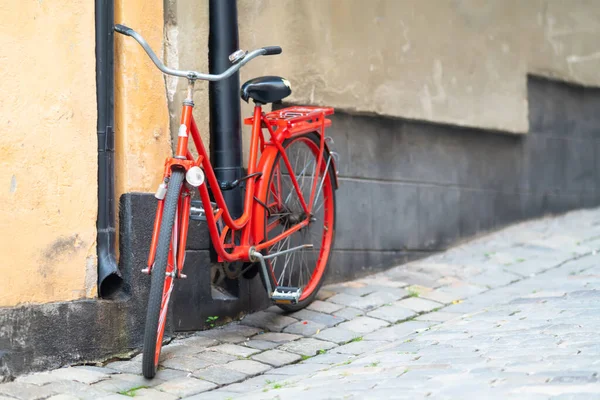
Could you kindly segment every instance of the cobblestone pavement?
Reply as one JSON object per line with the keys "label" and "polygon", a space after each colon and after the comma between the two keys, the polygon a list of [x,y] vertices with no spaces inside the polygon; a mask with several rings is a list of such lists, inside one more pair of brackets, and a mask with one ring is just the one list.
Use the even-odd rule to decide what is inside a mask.
{"label": "cobblestone pavement", "polygon": [[161,369],[153,381],[141,378],[141,356],[100,366],[77,366],[19,377],[13,382],[0,385],[0,399],[115,399],[133,397],[143,399],[337,399],[492,398],[572,399],[600,397],[600,290],[600,254],[600,210],[571,212],[565,216],[520,224],[452,249],[444,253],[356,281],[326,287],[320,292],[318,300],[305,310],[286,315],[274,307],[248,316],[240,322],[172,341],[163,351]]}

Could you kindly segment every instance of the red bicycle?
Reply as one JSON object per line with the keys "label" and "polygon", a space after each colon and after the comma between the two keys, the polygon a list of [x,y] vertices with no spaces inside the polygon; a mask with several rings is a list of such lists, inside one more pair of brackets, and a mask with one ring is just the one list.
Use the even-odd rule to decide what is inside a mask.
{"label": "red bicycle", "polygon": [[[335,235],[335,191],[338,187],[334,155],[329,148],[325,130],[332,122],[325,116],[333,114],[333,107],[291,107],[268,113],[262,111],[263,105],[281,100],[291,94],[289,81],[271,76],[252,79],[241,87],[241,97],[246,101],[253,100],[255,104],[253,117],[245,119],[245,124],[252,125],[251,143],[246,177],[219,185],[192,114],[194,104],[192,98],[194,83],[198,80],[217,81],[226,79],[255,57],[280,54],[283,50],[276,46],[266,47],[249,52],[238,50],[229,57],[233,65],[222,74],[214,75],[168,68],[158,58],[141,35],[124,25],[115,25],[115,31],[134,38],[144,49],[156,66],[165,74],[186,78],[188,82],[187,98],[183,101],[181,121],[176,149],[173,156],[166,159],[163,179],[155,196],[158,202],[147,268],[142,271],[152,276],[145,328],[143,356],[143,373],[146,378],[154,377],[158,366],[170,297],[176,280],[187,277],[182,273],[190,217],[206,219],[212,242],[220,263],[242,262],[246,266],[235,273],[238,277],[251,268],[258,268],[265,288],[272,301],[286,311],[298,310],[310,304],[315,297],[324,279]],[[244,207],[242,216],[234,220],[231,216],[223,197],[221,188],[231,188],[245,183]],[[188,148],[190,135],[199,156],[195,159]],[[190,196],[196,187],[201,201],[193,201]]]}

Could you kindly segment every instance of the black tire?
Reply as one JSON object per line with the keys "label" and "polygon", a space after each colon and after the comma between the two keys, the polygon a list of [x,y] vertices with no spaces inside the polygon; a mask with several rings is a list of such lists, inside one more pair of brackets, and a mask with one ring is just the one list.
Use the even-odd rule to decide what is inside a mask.
{"label": "black tire", "polygon": [[[293,312],[304,308],[313,302],[328,274],[328,267],[331,261],[332,253],[335,243],[336,210],[335,181],[335,169],[332,163],[330,164],[328,172],[328,178],[331,184],[332,189],[333,213],[333,234],[327,263],[323,274],[316,287],[310,295],[305,299],[293,305],[289,304],[277,304],[278,307],[287,312]],[[294,141],[300,138],[307,138],[314,142],[316,145],[320,145],[320,135],[315,132],[311,132],[303,135],[287,139],[282,144],[283,148],[287,150],[289,145]],[[269,279],[273,289],[278,285],[270,273]],[[270,177],[269,175],[268,187],[270,187],[274,175],[273,173],[274,169],[273,168]],[[324,149],[324,160],[331,156],[328,152],[327,148]],[[278,153],[277,157],[275,158],[274,165],[280,162],[281,155]],[[265,239],[267,236],[266,227],[267,218],[266,216],[265,225]],[[265,287],[264,280],[261,273],[261,281]],[[269,261],[267,261],[267,268],[269,268]],[[267,198],[262,200],[266,202]]]}
{"label": "black tire", "polygon": [[157,335],[164,284],[172,234],[173,227],[181,189],[184,178],[184,172],[181,170],[173,170],[168,184],[156,253],[155,262],[151,272],[151,286],[148,301],[146,321],[145,325],[142,366],[144,378],[151,379],[156,375],[155,355]]}

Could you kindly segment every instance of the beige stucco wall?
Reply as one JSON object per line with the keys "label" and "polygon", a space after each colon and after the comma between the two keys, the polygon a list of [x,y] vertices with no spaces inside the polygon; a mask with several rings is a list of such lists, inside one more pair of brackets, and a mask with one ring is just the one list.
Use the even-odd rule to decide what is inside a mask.
{"label": "beige stucco wall", "polygon": [[[593,0],[322,0],[238,0],[241,47],[245,49],[276,44],[284,48],[283,55],[253,62],[242,71],[242,79],[265,74],[279,74],[291,80],[293,93],[289,100],[298,103],[330,105],[346,110],[523,133],[528,131],[526,75],[532,73],[592,86],[600,85],[600,2]],[[167,60],[186,68],[207,69],[208,0],[171,0],[172,19],[167,34]],[[198,108],[206,109],[205,90],[199,90]],[[178,93],[170,86],[173,99],[179,100]]]}
{"label": "beige stucco wall", "polygon": [[33,1],[4,1],[0,4],[0,148],[0,306],[10,306],[26,302],[45,302],[94,296],[96,289],[96,255],[97,163],[94,18],[94,3],[87,0],[65,2]]}

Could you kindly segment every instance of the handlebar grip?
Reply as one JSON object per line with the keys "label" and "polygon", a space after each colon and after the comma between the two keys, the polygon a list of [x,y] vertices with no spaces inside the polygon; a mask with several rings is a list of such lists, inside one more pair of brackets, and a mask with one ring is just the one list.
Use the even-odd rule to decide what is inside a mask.
{"label": "handlebar grip", "polygon": [[135,32],[134,31],[134,30],[124,25],[118,24],[117,24],[114,26],[114,30],[119,33],[123,34],[127,36],[131,36],[131,33]]}
{"label": "handlebar grip", "polygon": [[262,48],[267,51],[263,54],[266,55],[277,55],[282,53],[282,48],[278,46],[267,46]]}

